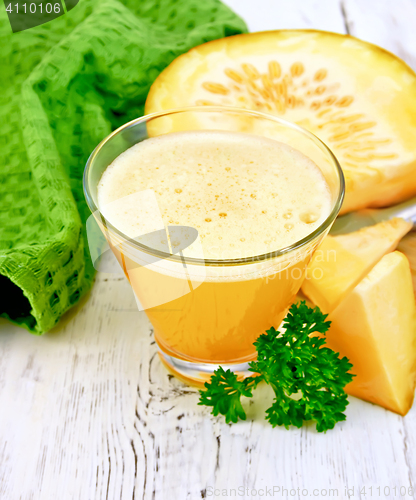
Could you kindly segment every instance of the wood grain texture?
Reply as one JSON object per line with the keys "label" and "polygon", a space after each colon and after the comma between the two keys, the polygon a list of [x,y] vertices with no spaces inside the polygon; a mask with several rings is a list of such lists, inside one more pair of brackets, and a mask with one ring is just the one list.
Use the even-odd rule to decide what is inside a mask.
{"label": "wood grain texture", "polygon": [[[5,321],[0,321],[0,500],[90,500],[99,499],[192,500],[200,498],[228,498],[211,494],[215,488],[239,498],[258,498],[265,488],[276,498],[416,498],[413,494],[402,495],[395,488],[416,486],[416,405],[405,418],[351,397],[346,421],[326,434],[317,434],[312,424],[301,429],[272,429],[264,420],[264,411],[272,395],[264,387],[247,406],[248,420],[237,425],[229,425],[209,414],[209,409],[197,406],[198,393],[167,374],[158,359],[150,325],[143,312],[138,312],[128,282],[120,275],[99,273],[92,292],[52,331],[42,337],[35,337]],[[414,11],[415,3],[408,0],[396,0],[393,7],[381,0],[298,0],[289,2],[281,0],[227,0],[228,4],[244,17],[252,30],[307,27],[351,33],[382,45],[414,64],[416,55]],[[367,496],[360,495],[359,489],[367,486]]]}
{"label": "wood grain texture", "polygon": [[401,0],[393,4],[387,0],[370,1],[366,0],[343,0],[343,10],[346,26],[350,34],[357,37],[380,46],[386,49],[400,57],[412,67],[416,69],[416,34],[415,30],[416,22],[416,2],[413,0]]}
{"label": "wood grain texture", "polygon": [[260,0],[256,1],[244,0],[227,0],[223,2],[228,5],[245,20],[250,31],[257,31],[283,29],[317,29],[345,33],[345,23],[339,0],[291,0],[290,2],[286,0]]}
{"label": "wood grain texture", "polygon": [[0,499],[170,499],[209,498],[210,488],[225,489],[298,488],[312,490],[338,489],[338,498],[346,498],[345,488],[409,486],[414,479],[416,420],[415,407],[405,418],[350,397],[347,421],[326,434],[317,434],[312,424],[299,430],[272,429],[264,420],[264,412],[272,396],[265,387],[247,405],[248,421],[228,426],[222,419],[212,417],[207,408],[197,406],[198,394],[168,374],[160,364],[145,313],[136,311],[129,283],[122,277],[100,274],[90,296],[65,318],[62,325],[39,339],[2,321],[0,371]]}

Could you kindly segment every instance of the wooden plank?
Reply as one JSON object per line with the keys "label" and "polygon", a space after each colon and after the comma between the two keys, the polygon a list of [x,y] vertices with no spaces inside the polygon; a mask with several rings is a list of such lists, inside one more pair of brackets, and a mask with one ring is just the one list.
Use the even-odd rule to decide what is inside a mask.
{"label": "wooden plank", "polygon": [[342,0],[343,9],[348,30],[350,34],[380,46],[390,51],[400,57],[414,69],[416,69],[416,35],[415,31],[416,21],[416,2],[413,0],[395,0],[393,3],[388,0],[369,1],[357,0]]}
{"label": "wooden plank", "polygon": [[370,404],[351,398],[347,421],[326,434],[317,434],[312,424],[300,430],[272,429],[264,420],[264,411],[272,398],[267,387],[261,389],[253,404],[247,400],[248,421],[228,426],[222,418],[211,417],[209,409],[197,406],[198,393],[170,376],[160,364],[145,314],[136,311],[130,288],[125,278],[106,278],[101,275],[87,301],[67,318],[66,323],[43,337],[37,338],[8,325],[1,338],[0,429],[8,429],[1,439],[0,498],[18,498],[22,490],[27,498],[125,499],[130,498],[202,498],[201,491],[208,495],[213,489],[264,488],[338,489],[339,498],[347,498],[344,488],[409,486],[409,452],[405,453],[405,424],[416,421],[415,408],[405,419]]}
{"label": "wooden plank", "polygon": [[224,2],[245,20],[250,31],[257,31],[283,29],[317,29],[345,33],[346,31],[339,0],[255,0],[225,0]]}
{"label": "wooden plank", "polygon": [[[170,376],[159,363],[151,333],[151,327],[144,313],[138,312],[130,288],[124,277],[100,273],[91,294],[50,333],[39,338],[0,320],[0,498],[5,500],[128,499],[186,499],[209,498],[214,489],[250,488],[241,498],[253,498],[252,489],[275,489],[275,498],[308,498],[302,492],[292,495],[290,489],[306,489],[309,497],[320,498],[329,495],[329,488],[339,490],[332,498],[371,498],[368,488],[373,486],[373,498],[416,498],[412,495],[399,496],[393,489],[416,484],[416,407],[404,418],[351,397],[347,420],[325,435],[316,433],[312,424],[301,429],[272,429],[263,419],[270,397],[267,388],[261,388],[254,402],[246,401],[248,421],[230,426],[209,414],[209,409],[198,406],[198,393]],[[287,28],[311,28],[345,32],[382,45],[414,65],[416,45],[414,41],[415,3],[410,0],[396,0],[393,5],[383,0],[294,0],[227,0],[228,4],[246,19],[251,30]],[[367,496],[360,495],[359,489],[367,486]]]}

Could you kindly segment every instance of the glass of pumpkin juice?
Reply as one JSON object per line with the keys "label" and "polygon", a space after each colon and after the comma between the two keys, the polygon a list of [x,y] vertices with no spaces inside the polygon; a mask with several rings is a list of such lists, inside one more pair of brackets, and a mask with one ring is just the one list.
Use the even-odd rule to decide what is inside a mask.
{"label": "glass of pumpkin juice", "polygon": [[328,232],[339,211],[344,196],[344,182],[341,168],[331,151],[317,138],[306,130],[272,115],[234,108],[205,106],[166,111],[139,118],[119,128],[99,144],[88,161],[84,176],[85,197],[94,217],[132,286],[139,308],[144,310],[152,324],[161,359],[173,373],[190,383],[205,382],[219,365],[244,375],[257,353],[253,344],[257,337],[272,326],[278,328],[304,280],[306,267],[317,247]]}

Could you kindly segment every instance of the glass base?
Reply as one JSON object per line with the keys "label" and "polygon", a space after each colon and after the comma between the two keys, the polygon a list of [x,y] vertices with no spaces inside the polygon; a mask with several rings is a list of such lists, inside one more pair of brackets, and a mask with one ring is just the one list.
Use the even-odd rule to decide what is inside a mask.
{"label": "glass base", "polygon": [[247,362],[236,364],[231,364],[221,363],[222,364],[190,362],[168,355],[158,347],[158,353],[161,360],[167,369],[176,377],[185,383],[199,388],[203,387],[205,382],[209,382],[215,370],[216,370],[221,366],[225,370],[229,369],[235,373],[239,379],[242,379],[252,375],[253,373],[249,371],[249,363]]}

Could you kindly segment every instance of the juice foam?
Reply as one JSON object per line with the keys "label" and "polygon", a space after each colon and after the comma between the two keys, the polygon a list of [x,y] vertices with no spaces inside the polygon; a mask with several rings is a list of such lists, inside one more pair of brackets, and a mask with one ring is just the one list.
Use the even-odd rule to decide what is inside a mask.
{"label": "juice foam", "polygon": [[98,186],[98,203],[101,211],[112,224],[131,238],[142,232],[152,214],[143,215],[139,210],[111,210],[111,203],[139,191],[154,190],[160,211],[154,214],[154,218],[161,217],[164,225],[183,225],[197,228],[204,255],[187,255],[208,259],[231,259],[255,256],[275,251],[295,243],[315,230],[327,217],[331,208],[331,197],[329,188],[319,168],[308,158],[300,152],[282,143],[270,139],[249,134],[218,131],[196,131],[174,133],[148,139],[135,145],[116,158],[103,174]]}

